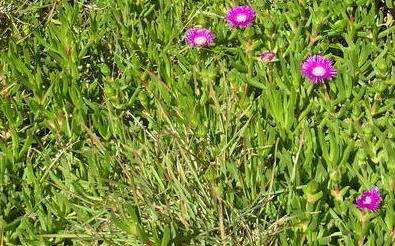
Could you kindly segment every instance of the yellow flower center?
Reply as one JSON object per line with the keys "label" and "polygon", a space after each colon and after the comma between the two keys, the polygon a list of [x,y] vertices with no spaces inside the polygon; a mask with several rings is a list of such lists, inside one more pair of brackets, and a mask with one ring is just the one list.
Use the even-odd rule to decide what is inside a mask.
{"label": "yellow flower center", "polygon": [[202,45],[206,43],[207,39],[207,38],[203,36],[198,36],[200,37],[196,37],[194,40],[194,42],[198,45]]}

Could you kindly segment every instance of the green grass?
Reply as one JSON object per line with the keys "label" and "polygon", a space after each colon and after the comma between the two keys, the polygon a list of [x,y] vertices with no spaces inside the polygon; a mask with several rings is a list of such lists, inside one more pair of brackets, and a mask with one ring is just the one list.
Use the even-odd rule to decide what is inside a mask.
{"label": "green grass", "polygon": [[[393,245],[395,238],[395,28],[391,15],[392,1],[352,0],[311,1],[307,0],[248,1],[258,12],[256,24],[245,31],[230,30],[223,18],[228,8],[243,1],[195,0],[69,0],[8,0],[0,4],[0,245],[187,245],[356,245]],[[323,86],[313,86],[300,76],[300,64],[309,54],[323,53],[336,61],[337,78]],[[183,36],[186,28],[196,25],[212,28],[217,37],[216,45],[208,49],[191,49],[185,46]],[[378,186],[385,200],[377,213],[362,214],[354,205],[355,197],[372,186]],[[278,62],[265,64],[256,59],[262,50],[276,50]]]}

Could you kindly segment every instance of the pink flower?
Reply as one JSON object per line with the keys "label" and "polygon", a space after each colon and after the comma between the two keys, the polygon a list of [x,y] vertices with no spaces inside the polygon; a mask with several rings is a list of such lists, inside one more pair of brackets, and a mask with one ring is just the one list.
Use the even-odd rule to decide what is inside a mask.
{"label": "pink flower", "polygon": [[262,53],[261,52],[260,59],[264,62],[272,62],[276,60],[276,53],[270,51],[266,51]]}
{"label": "pink flower", "polygon": [[373,187],[368,191],[364,192],[359,196],[357,197],[356,201],[356,205],[358,209],[363,210],[373,211],[374,212],[378,210],[380,206],[380,204],[382,200],[379,190],[377,187]]}
{"label": "pink flower", "polygon": [[194,27],[196,28],[191,28],[186,31],[185,39],[187,44],[192,47],[206,47],[213,44],[215,40],[215,35],[208,29],[204,28],[200,28]]}
{"label": "pink flower", "polygon": [[228,11],[226,18],[229,25],[234,28],[240,28],[244,29],[250,26],[251,26],[255,19],[256,14],[253,8],[249,6],[236,6]]}
{"label": "pink flower", "polygon": [[334,78],[336,74],[336,70],[332,64],[332,60],[319,55],[314,55],[316,56],[311,56],[304,61],[301,67],[301,71],[303,76],[307,78],[314,84],[321,83],[327,80],[330,80]]}

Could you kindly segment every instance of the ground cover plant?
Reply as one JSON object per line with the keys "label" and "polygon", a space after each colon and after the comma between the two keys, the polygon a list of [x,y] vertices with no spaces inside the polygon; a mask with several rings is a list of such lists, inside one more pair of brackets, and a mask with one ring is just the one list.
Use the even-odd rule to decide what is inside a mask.
{"label": "ground cover plant", "polygon": [[392,1],[360,0],[271,0],[251,1],[205,0],[73,0],[2,0],[0,7],[0,245],[340,245],[392,245],[395,241],[395,48],[394,5]]}

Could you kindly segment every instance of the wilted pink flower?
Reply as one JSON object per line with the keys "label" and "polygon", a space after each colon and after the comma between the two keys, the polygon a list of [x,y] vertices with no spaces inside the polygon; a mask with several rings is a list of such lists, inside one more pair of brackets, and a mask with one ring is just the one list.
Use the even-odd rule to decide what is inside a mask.
{"label": "wilted pink flower", "polygon": [[373,212],[377,211],[380,206],[380,204],[382,200],[379,190],[377,187],[373,187],[368,191],[364,192],[359,196],[357,197],[356,201],[356,205],[358,209],[362,210],[375,211]]}
{"label": "wilted pink flower", "polygon": [[315,55],[308,58],[304,61],[301,67],[301,71],[303,76],[307,78],[314,84],[321,83],[325,81],[326,80],[330,80],[334,78],[336,74],[336,70],[332,64],[332,60],[319,55]]}
{"label": "wilted pink flower", "polygon": [[266,51],[262,53],[261,52],[260,59],[264,62],[272,62],[276,60],[276,53],[270,51]]}
{"label": "wilted pink flower", "polygon": [[250,26],[254,22],[256,14],[253,8],[249,6],[236,6],[228,11],[226,18],[229,25],[234,28],[240,28],[244,29]]}
{"label": "wilted pink flower", "polygon": [[215,35],[208,29],[204,28],[200,28],[194,27],[196,28],[191,28],[186,31],[185,39],[188,45],[192,47],[205,47],[213,44],[215,40]]}

